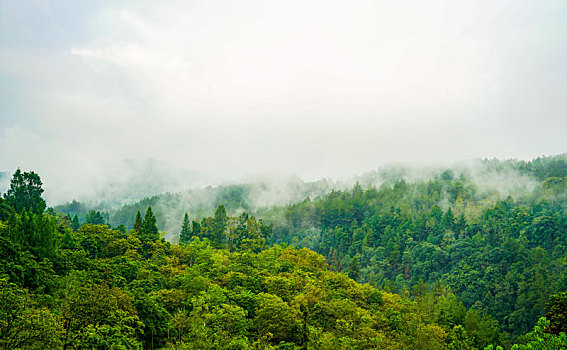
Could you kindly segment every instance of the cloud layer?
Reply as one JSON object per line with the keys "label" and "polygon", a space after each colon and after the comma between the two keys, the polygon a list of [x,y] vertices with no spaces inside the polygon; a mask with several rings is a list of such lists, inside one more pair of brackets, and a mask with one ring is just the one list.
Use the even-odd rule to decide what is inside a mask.
{"label": "cloud layer", "polygon": [[309,179],[356,174],[389,162],[448,161],[478,157],[506,157],[525,158],[567,151],[567,64],[567,6],[564,2],[418,1],[361,1],[354,4],[336,1],[237,2],[221,1],[145,1],[117,2],[103,1],[90,4],[68,0],[52,1],[5,1],[0,3],[0,169],[11,171],[18,166],[41,173],[51,192],[77,193],[88,187],[89,181],[104,178],[109,166],[123,159],[156,159],[186,169],[231,179],[251,173],[294,173]]}

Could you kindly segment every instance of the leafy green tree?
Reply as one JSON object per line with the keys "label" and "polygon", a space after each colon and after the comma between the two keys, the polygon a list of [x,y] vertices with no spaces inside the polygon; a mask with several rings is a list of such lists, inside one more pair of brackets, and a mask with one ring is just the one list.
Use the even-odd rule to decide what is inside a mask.
{"label": "leafy green tree", "polygon": [[267,240],[270,235],[272,227],[256,220],[254,216],[250,216],[246,213],[242,213],[236,221],[238,223],[236,227],[232,227],[229,239],[229,249],[233,250],[236,249],[246,250],[257,253],[267,248]]}
{"label": "leafy green tree", "polygon": [[170,315],[155,295],[142,292],[142,290],[133,290],[133,304],[136,309],[140,319],[143,323],[143,335],[141,336],[145,349],[152,349],[159,348],[164,345],[167,337],[169,326],[168,326]]}
{"label": "leafy green tree", "polygon": [[[89,282],[83,284],[78,280],[69,279],[61,307],[61,312],[64,322],[63,349],[88,349],[92,348],[111,349],[141,349],[141,344],[136,338],[141,331],[142,325],[132,304],[132,300],[129,295],[124,293],[120,289],[103,284],[96,284]],[[103,346],[105,343],[115,343],[110,347]]]}
{"label": "leafy green tree", "polygon": [[123,234],[125,234],[127,230],[126,226],[123,224],[121,224],[114,228],[114,229],[122,233]]}
{"label": "leafy green tree", "polygon": [[449,333],[447,341],[448,341],[448,349],[453,350],[471,350],[475,349],[473,345],[473,340],[467,333],[465,329],[462,325],[455,325],[450,333]]}
{"label": "leafy green tree", "polygon": [[554,334],[558,334],[561,332],[567,333],[567,292],[563,292],[552,295],[549,299],[547,306],[548,311],[544,316],[550,321],[549,331]]}
{"label": "leafy green tree", "polygon": [[6,200],[1,197],[0,198],[0,221],[7,221],[13,213],[14,209],[10,206]]}
{"label": "leafy green tree", "polygon": [[20,213],[25,210],[27,210],[37,214],[45,212],[46,206],[46,202],[41,196],[43,192],[41,178],[34,172],[22,172],[18,167],[11,180],[10,187],[4,196],[8,205],[12,206],[16,212]]}
{"label": "leafy green tree", "polygon": [[0,348],[5,350],[14,349],[35,349],[58,348],[61,344],[59,338],[62,332],[61,324],[59,318],[46,309],[39,307],[26,290],[18,288],[15,284],[7,282],[5,279],[0,279]]}
{"label": "leafy green tree", "polygon": [[57,250],[59,231],[59,226],[56,218],[50,215],[46,215],[34,214],[33,212],[23,211],[20,215],[16,214],[11,217],[8,222],[7,232],[7,238],[13,242],[20,245],[31,252],[37,257],[50,259],[54,262]]}
{"label": "leafy green tree", "polygon": [[258,309],[254,321],[254,325],[258,333],[259,338],[264,337],[269,333],[276,345],[281,341],[293,341],[295,336],[293,332],[298,324],[299,315],[296,310],[292,308],[278,296],[263,293],[259,295]]}
{"label": "leafy green tree", "polygon": [[189,333],[191,329],[191,321],[185,309],[177,309],[170,319],[171,335],[174,344],[179,343],[183,340],[185,341],[186,337]]}
{"label": "leafy green tree", "polygon": [[95,225],[104,225],[105,221],[103,216],[101,212],[94,210],[89,210],[86,215],[85,218],[85,223]]}
{"label": "leafy green tree", "polygon": [[[564,332],[558,335],[549,333],[550,322],[545,317],[541,317],[531,333],[529,333],[524,336],[525,344],[516,344],[512,346],[511,350],[563,350],[567,349],[567,336]],[[498,345],[495,349],[492,345],[485,348],[485,350],[503,350],[503,348]]]}

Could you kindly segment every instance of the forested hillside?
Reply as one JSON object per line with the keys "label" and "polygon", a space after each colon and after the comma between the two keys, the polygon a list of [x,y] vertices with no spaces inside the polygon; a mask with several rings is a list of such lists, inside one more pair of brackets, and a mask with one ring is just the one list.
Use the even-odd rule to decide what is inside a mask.
{"label": "forested hillside", "polygon": [[[152,198],[130,206],[123,222],[109,225],[110,215],[84,206],[85,219],[52,208],[42,199],[43,185],[38,173],[16,170],[9,188],[0,201],[0,349],[497,349],[565,349],[567,325],[567,161],[563,155],[526,162],[487,160],[479,173],[450,168],[419,178],[409,178],[407,170],[381,177],[380,186],[373,186],[375,173],[362,176],[356,185],[284,206],[251,207],[246,187],[226,187],[229,191],[220,190],[201,216],[180,214],[178,239],[171,242],[164,239],[167,233],[159,230],[160,214],[152,209]],[[495,188],[495,179],[507,179],[509,183]],[[223,198],[220,193],[237,193]]]}
{"label": "forested hillside", "polygon": [[[166,242],[159,235],[151,209],[135,223],[136,229],[124,233],[104,225],[84,224],[75,232],[67,216],[41,212],[42,200],[23,191],[23,197],[9,192],[2,202],[2,219],[0,227],[0,346],[5,349],[359,349],[440,349],[457,346],[480,347],[490,343],[503,344],[503,339],[492,321],[472,311],[467,313],[467,324],[456,324],[448,313],[456,296],[442,287],[424,294],[420,301],[411,301],[408,296],[388,293],[366,284],[362,285],[341,273],[330,271],[324,257],[310,250],[278,245],[268,248],[266,242],[272,229],[244,213],[238,218],[229,218],[221,205],[213,217],[205,218],[200,229],[202,238],[193,237],[178,245]],[[15,202],[23,205],[18,211],[14,206]]]}
{"label": "forested hillside", "polygon": [[[514,196],[531,192],[539,182],[550,176],[566,176],[563,165],[565,156],[561,156],[542,158],[529,162],[518,161],[478,160],[457,164],[448,168],[440,166],[422,167],[403,165],[391,165],[350,178],[304,181],[294,176],[265,176],[249,177],[243,182],[229,183],[197,189],[183,190],[151,196],[133,203],[125,202],[109,201],[105,198],[111,195],[118,185],[111,182],[106,185],[110,192],[102,197],[95,197],[83,202],[74,200],[54,206],[56,211],[66,213],[72,218],[76,215],[80,223],[88,222],[93,223],[92,215],[88,221],[87,215],[90,210],[98,211],[105,221],[115,227],[121,225],[131,229],[137,211],[143,211],[150,205],[156,214],[159,229],[167,231],[169,240],[174,240],[177,235],[183,216],[187,212],[193,219],[212,215],[219,205],[223,204],[230,213],[248,212],[263,213],[269,208],[303,201],[306,198],[314,199],[336,190],[350,190],[357,181],[363,188],[373,187],[379,188],[383,184],[393,184],[402,179],[409,183],[431,180],[449,168],[454,174],[466,174],[469,181],[482,193],[492,193],[494,197],[503,199],[510,194]],[[126,186],[124,196],[134,196],[140,191],[135,191],[129,195]],[[149,177],[154,178],[155,169],[149,172]],[[136,175],[146,177],[145,170]],[[137,183],[138,187],[146,185]]]}
{"label": "forested hillside", "polygon": [[94,223],[92,217],[87,217],[90,211],[98,212],[103,217],[104,223],[108,223],[115,227],[123,225],[127,228],[133,228],[133,222],[137,211],[143,211],[151,205],[157,217],[157,224],[160,229],[168,232],[168,240],[174,240],[177,236],[184,213],[188,212],[192,218],[201,218],[212,214],[221,203],[231,212],[239,212],[255,210],[258,208],[291,203],[301,200],[306,197],[316,197],[329,192],[338,185],[326,180],[322,180],[311,182],[305,182],[296,177],[254,178],[247,183],[226,184],[214,187],[208,186],[202,189],[185,190],[173,193],[166,193],[149,197],[133,203],[122,204],[118,209],[104,202],[100,202],[93,198],[94,205],[74,200],[55,206],[55,211],[66,213],[72,218],[77,216],[76,220],[81,223]]}
{"label": "forested hillside", "polygon": [[273,241],[311,248],[325,256],[332,270],[345,272],[358,281],[372,284],[389,291],[400,293],[407,291],[416,298],[436,283],[441,283],[451,289],[467,307],[492,316],[515,339],[529,330],[546,309],[546,302],[551,294],[567,290],[567,159],[563,155],[529,162],[512,162],[486,161],[486,167],[496,173],[513,168],[540,181],[532,188],[525,188],[505,197],[498,188],[482,188],[464,172],[459,174],[449,169],[426,181],[408,182],[401,178],[376,188],[357,185],[349,191],[335,191],[325,196],[270,211],[268,216],[274,224]]}

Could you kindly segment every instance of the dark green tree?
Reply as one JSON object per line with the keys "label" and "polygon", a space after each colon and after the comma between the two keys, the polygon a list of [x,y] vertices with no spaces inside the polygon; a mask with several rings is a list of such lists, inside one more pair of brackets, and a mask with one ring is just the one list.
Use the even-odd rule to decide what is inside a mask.
{"label": "dark green tree", "polygon": [[75,214],[71,220],[71,228],[75,231],[79,230],[80,224],[77,214]]}
{"label": "dark green tree", "polygon": [[213,228],[211,234],[211,241],[214,247],[219,248],[223,248],[225,244],[225,233],[227,225],[228,219],[224,205],[219,205],[215,213],[213,220]]}
{"label": "dark green tree", "polygon": [[180,236],[180,242],[185,243],[186,243],[190,240],[191,236],[190,223],[189,218],[187,213],[185,213],[181,229]]}
{"label": "dark green tree", "polygon": [[139,210],[138,210],[136,215],[135,222],[133,228],[133,229],[139,232],[141,232],[140,231],[142,227],[142,223],[141,214]]}
{"label": "dark green tree", "polygon": [[89,210],[86,215],[85,217],[85,221],[87,224],[98,225],[104,225],[105,221],[103,216],[99,211],[93,210]]}
{"label": "dark green tree", "polygon": [[348,271],[347,269],[348,274],[352,279],[357,280],[360,278],[360,271],[359,260],[357,256],[354,256],[350,261],[348,265]]}
{"label": "dark green tree", "polygon": [[28,210],[38,214],[43,213],[46,207],[46,202],[41,196],[43,192],[41,178],[34,172],[23,172],[18,168],[14,174],[10,184],[10,187],[4,196],[8,205],[14,208],[15,211],[19,213],[24,210]]}
{"label": "dark green tree", "polygon": [[7,238],[12,242],[20,245],[31,252],[37,257],[44,258],[55,259],[58,241],[59,231],[59,225],[56,218],[50,215],[43,215],[35,214],[29,211],[23,211],[22,213],[13,215],[7,223],[9,228],[6,230]]}
{"label": "dark green tree", "polygon": [[199,222],[197,221],[192,221],[192,234],[196,236],[200,236],[201,230],[201,226]]}
{"label": "dark green tree", "polygon": [[151,206],[149,206],[146,211],[141,227],[140,233],[142,234],[142,239],[147,240],[155,241],[155,240],[159,239],[159,234],[158,229],[156,223],[157,219],[153,213]]}
{"label": "dark green tree", "polygon": [[0,197],[0,221],[7,221],[13,213],[14,209],[9,205],[7,201]]}
{"label": "dark green tree", "polygon": [[567,292],[561,292],[563,293],[558,293],[551,296],[547,305],[548,312],[545,316],[550,322],[550,326],[549,330],[551,333],[558,334],[561,332],[567,333]]}
{"label": "dark green tree", "polygon": [[16,285],[4,279],[0,279],[0,349],[28,349],[61,348],[59,337],[62,332],[62,328],[56,316],[46,309],[37,307],[36,303],[28,291],[20,288]]}

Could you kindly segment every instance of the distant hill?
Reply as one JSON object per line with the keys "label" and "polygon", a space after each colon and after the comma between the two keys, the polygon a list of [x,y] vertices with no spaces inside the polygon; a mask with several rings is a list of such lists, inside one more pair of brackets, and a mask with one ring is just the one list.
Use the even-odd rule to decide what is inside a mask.
{"label": "distant hill", "polygon": [[158,219],[157,224],[160,230],[166,230],[170,239],[176,237],[179,232],[183,216],[187,212],[192,219],[212,215],[218,205],[224,204],[229,212],[234,213],[245,211],[257,213],[268,207],[286,205],[302,201],[307,198],[314,199],[335,190],[351,189],[356,182],[360,183],[364,187],[395,183],[402,180],[412,183],[442,176],[461,177],[470,180],[482,192],[493,193],[498,198],[529,192],[535,188],[537,183],[551,176],[567,176],[567,153],[554,156],[537,158],[531,161],[484,159],[480,159],[444,166],[435,166],[423,167],[400,164],[387,166],[347,179],[325,179],[309,182],[295,176],[251,176],[238,183],[226,183],[215,186],[205,186],[186,189],[189,183],[198,184],[203,182],[199,174],[185,171],[152,159],[126,161],[115,169],[124,168],[123,173],[111,174],[111,182],[97,186],[99,202],[73,201],[55,207],[56,211],[78,215],[80,220],[84,220],[85,213],[91,209],[107,212],[111,226],[123,224],[129,229],[132,225],[137,211],[144,213],[147,207],[151,206]]}

